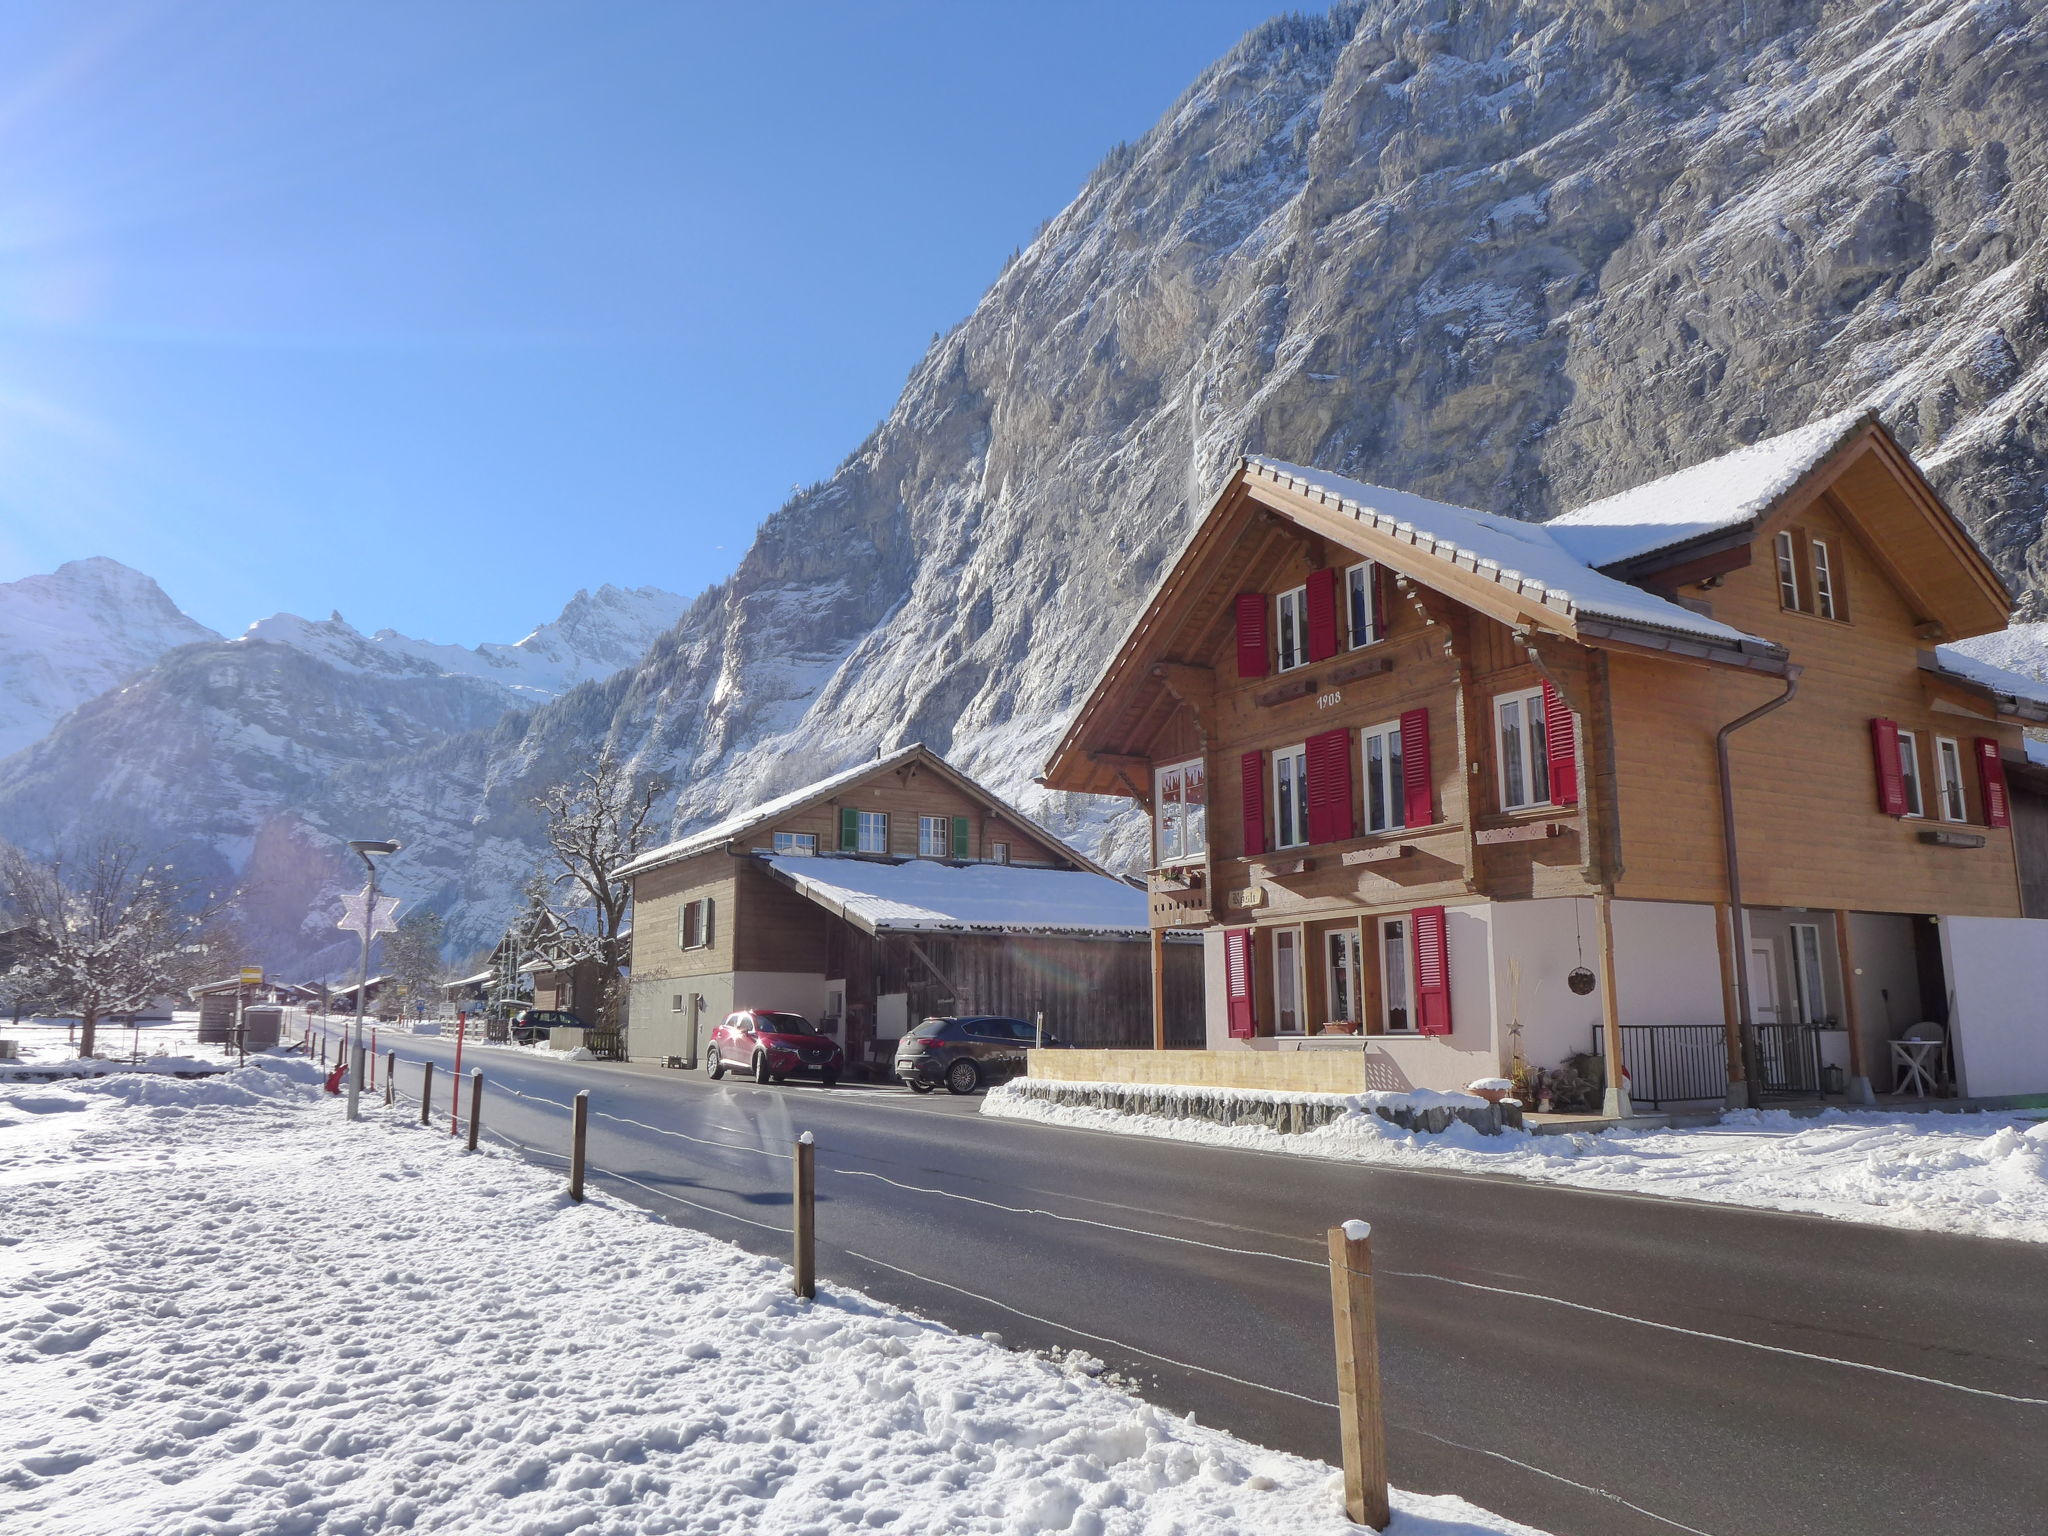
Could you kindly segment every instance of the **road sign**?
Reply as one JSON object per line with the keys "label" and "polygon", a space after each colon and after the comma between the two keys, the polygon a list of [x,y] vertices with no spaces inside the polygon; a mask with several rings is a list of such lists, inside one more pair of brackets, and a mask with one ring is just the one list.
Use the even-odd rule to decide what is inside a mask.
{"label": "road sign", "polygon": [[[366,928],[367,892],[359,892],[344,898],[344,914],[336,928],[362,935]],[[368,931],[371,935],[396,931],[395,915],[400,903],[397,897],[379,896],[376,901],[375,913],[367,920]]]}
{"label": "road sign", "polygon": [[262,967],[243,967],[240,972],[240,983],[245,986],[253,986],[262,985],[264,974]]}

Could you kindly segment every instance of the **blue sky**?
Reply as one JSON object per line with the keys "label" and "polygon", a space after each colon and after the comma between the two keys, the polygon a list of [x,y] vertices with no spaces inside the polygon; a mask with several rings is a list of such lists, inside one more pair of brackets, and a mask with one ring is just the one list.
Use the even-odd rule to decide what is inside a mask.
{"label": "blue sky", "polygon": [[1143,133],[1198,72],[1273,9],[1272,0],[1033,0],[1029,3],[691,4],[650,0],[9,4],[0,0],[0,581],[100,553],[151,573],[190,614],[229,634],[278,609],[464,643],[515,639],[583,586],[651,583],[689,594],[727,573],[791,486],[825,476],[886,411],[934,331],[950,327],[1115,141]]}

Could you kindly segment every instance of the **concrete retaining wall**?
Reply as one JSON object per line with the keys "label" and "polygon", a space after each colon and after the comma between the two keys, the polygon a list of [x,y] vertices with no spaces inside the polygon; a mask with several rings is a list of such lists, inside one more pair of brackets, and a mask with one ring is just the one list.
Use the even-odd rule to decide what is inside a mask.
{"label": "concrete retaining wall", "polygon": [[1029,1058],[1030,1078],[1040,1080],[1262,1090],[1289,1093],[1357,1094],[1368,1087],[1363,1049],[1350,1045],[1326,1050],[1213,1050],[1085,1049],[1032,1051]]}
{"label": "concrete retaining wall", "polygon": [[1407,1130],[1437,1134],[1459,1120],[1488,1135],[1523,1124],[1519,1106],[1492,1104],[1464,1095],[1371,1093],[1359,1094],[1289,1093],[1229,1088],[1052,1079],[1037,1076],[1017,1079],[997,1091],[1038,1102],[1094,1108],[1137,1116],[1173,1120],[1204,1120],[1228,1126],[1258,1126],[1284,1134],[1301,1134],[1358,1112],[1370,1112]]}

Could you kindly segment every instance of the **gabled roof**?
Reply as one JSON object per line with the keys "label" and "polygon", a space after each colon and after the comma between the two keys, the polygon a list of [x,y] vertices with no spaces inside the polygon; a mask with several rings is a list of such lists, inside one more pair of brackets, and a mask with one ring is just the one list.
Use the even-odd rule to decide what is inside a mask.
{"label": "gabled roof", "polygon": [[619,871],[629,877],[734,843],[765,828],[766,824],[807,809],[868,778],[913,762],[946,778],[971,797],[1088,870],[1105,875],[1106,871],[923,745],[917,742],[885,756],[866,760],[803,787],[759,803],[677,841],[645,852]]}
{"label": "gabled roof", "polygon": [[778,880],[872,935],[890,932],[1138,937],[1149,933],[1146,892],[1102,873],[990,864],[952,865],[922,858],[896,864],[855,858],[757,855]]}
{"label": "gabled roof", "polygon": [[1361,524],[1393,534],[1425,554],[1472,571],[1535,599],[1567,621],[1582,613],[1666,632],[1777,649],[1770,643],[1594,570],[1550,532],[1551,527],[1444,503],[1307,468],[1253,456],[1244,461],[1249,474],[1322,497]]}
{"label": "gabled roof", "polygon": [[1594,567],[1610,566],[1751,524],[1764,516],[1876,418],[1871,411],[1852,408],[1561,514],[1542,525],[1577,560]]}
{"label": "gabled roof", "polygon": [[1969,684],[1992,695],[2000,714],[2038,724],[2048,722],[2048,682],[1983,661],[1952,645],[1941,645],[1932,652],[1933,665],[1928,669],[1937,675]]}

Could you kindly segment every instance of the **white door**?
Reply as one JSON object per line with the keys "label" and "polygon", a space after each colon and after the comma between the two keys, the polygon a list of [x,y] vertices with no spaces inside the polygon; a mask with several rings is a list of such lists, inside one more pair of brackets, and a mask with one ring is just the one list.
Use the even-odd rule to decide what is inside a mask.
{"label": "white door", "polygon": [[1752,1021],[1760,1025],[1774,1025],[1781,1021],[1778,995],[1775,945],[1767,940],[1751,944],[1748,983]]}

